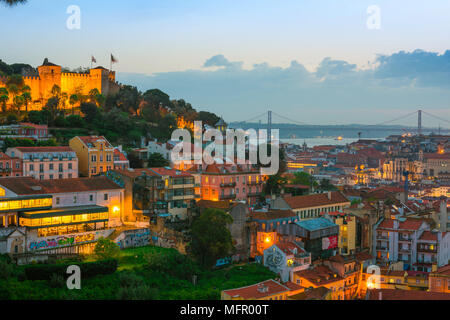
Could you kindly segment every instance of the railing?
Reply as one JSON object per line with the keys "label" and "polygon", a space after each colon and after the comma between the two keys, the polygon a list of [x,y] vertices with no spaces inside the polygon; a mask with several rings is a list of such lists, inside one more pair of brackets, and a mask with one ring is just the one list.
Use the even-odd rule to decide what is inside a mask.
{"label": "railing", "polygon": [[220,195],[219,198],[221,200],[227,200],[234,199],[236,198],[236,194],[231,194],[227,195]]}
{"label": "railing", "polygon": [[262,183],[262,181],[257,181],[259,182],[255,181],[248,181],[247,184],[249,186],[254,186],[261,185]]}
{"label": "railing", "polygon": [[236,185],[236,183],[234,182],[230,183],[222,183],[221,182],[220,187],[224,188],[225,187],[235,187]]}

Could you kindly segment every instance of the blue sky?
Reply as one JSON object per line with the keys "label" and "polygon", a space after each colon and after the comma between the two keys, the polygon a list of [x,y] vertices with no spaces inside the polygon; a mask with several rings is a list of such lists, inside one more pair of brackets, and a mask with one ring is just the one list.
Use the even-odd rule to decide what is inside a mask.
{"label": "blue sky", "polygon": [[[10,9],[0,5],[0,38],[9,39],[0,46],[0,59],[9,62],[25,62],[37,66],[47,56],[51,61],[69,67],[87,66],[92,53],[103,66],[109,66],[109,54],[113,53],[120,61],[114,67],[118,72],[118,81],[134,84],[142,90],[160,88],[174,98],[183,98],[202,110],[210,110],[224,116],[226,120],[248,119],[270,108],[301,121],[312,123],[363,123],[380,122],[420,108],[450,119],[450,54],[444,54],[449,47],[450,21],[450,1],[393,1],[337,0],[333,1],[253,0],[233,1],[225,0],[105,1],[29,0],[28,4]],[[81,30],[68,30],[66,26],[68,5],[78,5],[81,10]],[[366,10],[371,5],[377,5],[381,10],[380,30],[369,30],[366,25],[368,17]]]}

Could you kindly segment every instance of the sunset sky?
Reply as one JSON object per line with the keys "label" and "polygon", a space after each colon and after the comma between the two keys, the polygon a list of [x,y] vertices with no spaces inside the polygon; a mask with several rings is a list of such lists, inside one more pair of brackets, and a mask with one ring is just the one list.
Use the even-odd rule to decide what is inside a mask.
{"label": "sunset sky", "polygon": [[[21,62],[39,66],[46,56],[52,62],[71,68],[89,66],[91,54],[95,56],[99,64],[109,68],[109,56],[111,52],[120,62],[114,65],[119,82],[136,85],[141,91],[158,87],[175,99],[183,98],[199,110],[208,110],[222,115],[227,121],[248,119],[270,109],[296,120],[313,124],[376,123],[406,114],[420,108],[450,120],[450,50],[450,1],[391,0],[387,1],[344,0],[334,1],[253,0],[235,1],[224,0],[106,1],[29,0],[27,4],[10,8],[0,5],[0,59],[8,63]],[[78,5],[81,11],[81,29],[69,30],[66,25],[69,15],[66,11],[69,5]],[[369,29],[367,7],[377,5],[380,9],[380,29]],[[450,127],[447,123],[424,118],[424,125],[438,125]],[[398,123],[412,124],[417,121],[413,118]]]}

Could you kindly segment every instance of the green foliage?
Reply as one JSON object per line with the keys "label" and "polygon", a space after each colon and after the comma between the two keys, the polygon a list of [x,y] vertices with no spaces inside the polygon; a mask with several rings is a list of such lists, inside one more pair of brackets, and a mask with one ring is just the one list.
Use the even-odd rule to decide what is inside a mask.
{"label": "green foliage", "polygon": [[66,117],[66,120],[68,124],[68,127],[73,128],[84,128],[85,126],[85,122],[83,118],[81,116],[77,115],[70,115]]}
{"label": "green foliage", "polygon": [[65,280],[63,276],[59,274],[52,274],[49,280],[49,286],[52,288],[62,288],[66,284]]}
{"label": "green foliage", "polygon": [[158,295],[158,290],[147,285],[142,277],[133,272],[128,271],[124,271],[119,274],[120,289],[117,292],[117,299],[122,300],[153,300],[157,299]]}
{"label": "green foliage", "polygon": [[169,160],[165,159],[163,155],[159,153],[151,153],[148,159],[148,167],[152,168],[155,167],[165,167],[170,165],[170,164]]}
{"label": "green foliage", "polygon": [[1,279],[5,279],[5,280],[12,276],[14,271],[14,267],[11,262],[11,259],[6,255],[0,255],[0,281]]}
{"label": "green foliage", "polygon": [[233,247],[231,234],[226,225],[233,223],[232,217],[228,214],[221,210],[213,209],[206,209],[200,216],[195,219],[192,225],[191,232],[192,239],[189,248],[191,252],[197,259],[201,265],[207,268],[213,267],[218,259],[226,257],[232,253]]}
{"label": "green foliage", "polygon": [[294,184],[299,184],[303,185],[310,186],[313,184],[313,186],[317,186],[318,185],[317,182],[314,181],[313,177],[309,174],[305,172],[296,172],[294,175],[295,177],[292,182]]}
{"label": "green foliage", "polygon": [[18,119],[17,115],[13,114],[8,114],[7,117],[7,124],[16,124],[18,121]]}
{"label": "green foliage", "polygon": [[[73,263],[67,263],[65,264],[38,264],[26,266],[24,270],[28,280],[50,280],[57,275],[64,277],[66,276],[67,267]],[[80,267],[81,271],[81,278],[89,278],[94,276],[101,275],[110,274],[115,272],[117,268],[117,259],[107,259],[94,262],[90,262],[78,263]]]}
{"label": "green foliage", "polygon": [[216,114],[209,112],[205,111],[201,111],[198,113],[197,120],[203,121],[202,122],[211,126],[215,126],[215,124],[221,119]]}
{"label": "green foliage", "polygon": [[164,273],[176,278],[188,280],[191,279],[192,275],[198,272],[198,268],[196,264],[188,257],[179,253],[179,252],[174,249],[164,253],[160,252],[156,252],[150,253],[146,255],[146,259],[148,263],[148,268],[159,273]]}
{"label": "green foliage", "polygon": [[94,254],[100,259],[106,259],[115,258],[119,255],[120,251],[120,249],[118,245],[111,240],[110,239],[100,238],[97,242],[94,249]]}

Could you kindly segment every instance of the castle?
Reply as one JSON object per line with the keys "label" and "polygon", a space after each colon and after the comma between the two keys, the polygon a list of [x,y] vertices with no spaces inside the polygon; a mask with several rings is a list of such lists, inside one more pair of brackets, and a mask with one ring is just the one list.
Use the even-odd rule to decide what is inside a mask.
{"label": "castle", "polygon": [[[96,89],[105,96],[116,93],[119,89],[119,85],[115,80],[115,72],[106,69],[100,66],[89,70],[89,73],[80,73],[62,72],[61,66],[52,63],[45,59],[42,65],[38,67],[38,76],[23,76],[24,83],[31,88],[31,95],[32,101],[28,107],[28,110],[41,110],[51,96],[51,91],[55,84],[60,88],[62,93],[66,93],[68,97],[76,93],[84,95],[88,95],[92,89]],[[6,78],[0,78],[0,87],[6,87]],[[8,104],[12,104],[13,98],[10,94]],[[65,105],[68,106],[67,100]]]}

